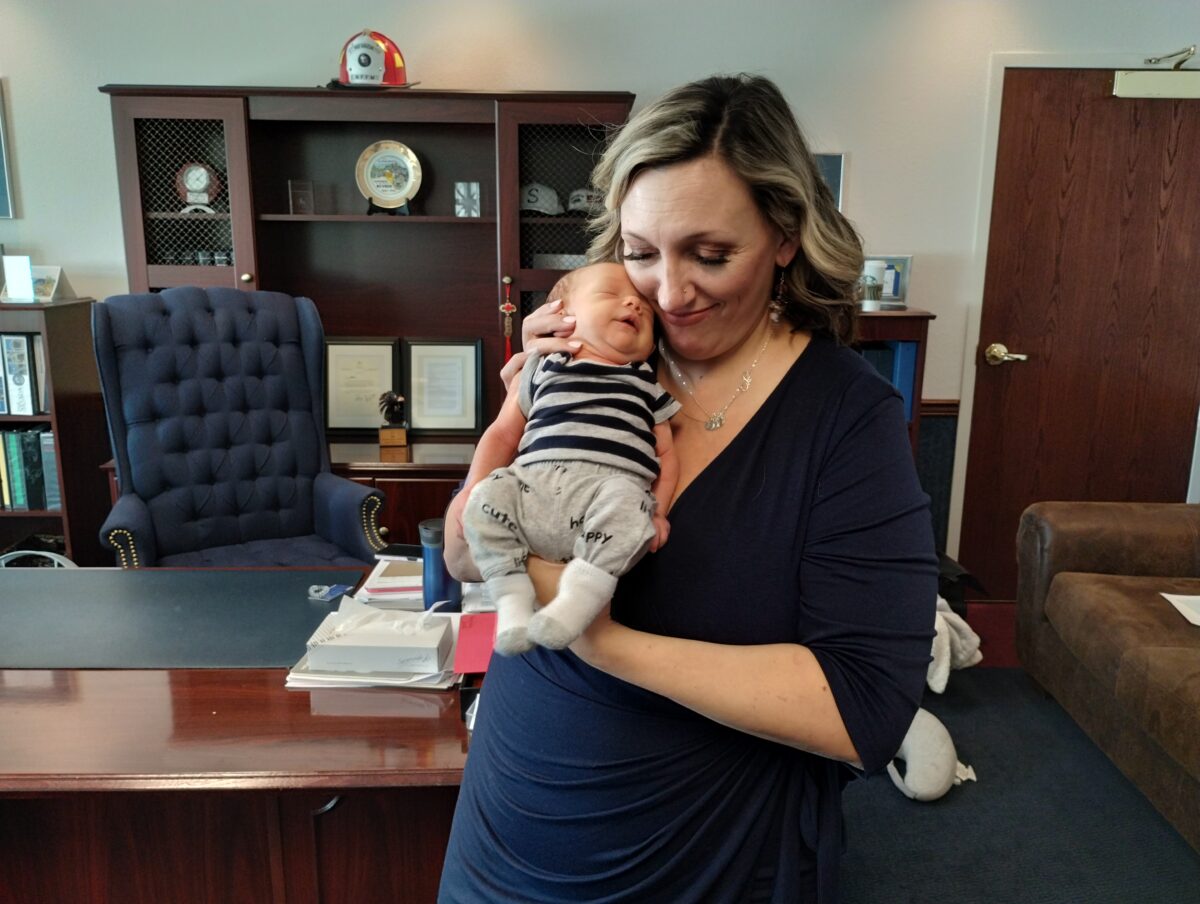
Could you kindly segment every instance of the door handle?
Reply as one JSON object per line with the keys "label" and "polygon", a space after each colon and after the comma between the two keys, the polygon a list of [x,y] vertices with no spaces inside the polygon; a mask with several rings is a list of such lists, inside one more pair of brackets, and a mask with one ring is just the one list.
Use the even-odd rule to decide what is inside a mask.
{"label": "door handle", "polygon": [[993,343],[988,345],[984,352],[984,358],[989,365],[998,365],[1009,362],[1025,361],[1029,358],[1026,354],[1010,353],[1005,345],[998,343]]}

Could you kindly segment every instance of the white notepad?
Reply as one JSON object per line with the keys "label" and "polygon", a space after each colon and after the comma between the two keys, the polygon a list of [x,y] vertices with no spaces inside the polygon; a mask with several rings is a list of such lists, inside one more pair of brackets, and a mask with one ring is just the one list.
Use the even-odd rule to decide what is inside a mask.
{"label": "white notepad", "polygon": [[1200,596],[1164,593],[1160,594],[1171,603],[1183,616],[1189,622],[1194,625],[1200,626]]}

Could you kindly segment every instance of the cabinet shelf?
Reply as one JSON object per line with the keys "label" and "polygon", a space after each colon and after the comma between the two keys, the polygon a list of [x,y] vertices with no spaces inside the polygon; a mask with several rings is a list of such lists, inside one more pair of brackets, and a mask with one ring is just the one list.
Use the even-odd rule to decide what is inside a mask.
{"label": "cabinet shelf", "polygon": [[50,510],[41,509],[33,510],[6,510],[0,510],[0,519],[15,518],[55,518],[62,519],[63,513],[60,509]]}
{"label": "cabinet shelf", "polygon": [[413,215],[403,215],[327,214],[259,214],[257,220],[268,222],[363,222],[403,224],[413,225],[418,224],[488,224],[493,225],[497,222],[495,217],[472,217]]}
{"label": "cabinet shelf", "polygon": [[51,414],[44,414],[26,415],[22,415],[6,414],[0,415],[0,424],[18,425],[42,423],[50,423],[52,420]]}
{"label": "cabinet shelf", "polygon": [[207,221],[231,221],[231,213],[193,213],[158,211],[148,211],[144,214],[147,219],[154,220],[170,220],[202,222]]}

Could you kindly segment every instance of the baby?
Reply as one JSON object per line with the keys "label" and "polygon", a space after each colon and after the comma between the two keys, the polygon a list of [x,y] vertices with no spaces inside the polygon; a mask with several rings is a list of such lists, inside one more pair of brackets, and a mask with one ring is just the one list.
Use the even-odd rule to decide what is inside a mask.
{"label": "baby", "polygon": [[[495,649],[506,656],[526,652],[536,643],[559,650],[576,639],[611,599],[618,579],[646,553],[664,544],[670,529],[665,516],[677,482],[678,469],[668,419],[681,407],[657,382],[654,368],[646,362],[654,347],[652,309],[634,288],[622,264],[600,262],[569,273],[551,290],[550,299],[562,297],[563,311],[577,318],[571,339],[583,343],[577,354],[530,355],[496,418],[480,439],[465,486],[471,490],[463,516],[464,535],[498,613]],[[566,562],[556,598],[535,613],[535,592],[524,565],[530,552],[552,562]]]}

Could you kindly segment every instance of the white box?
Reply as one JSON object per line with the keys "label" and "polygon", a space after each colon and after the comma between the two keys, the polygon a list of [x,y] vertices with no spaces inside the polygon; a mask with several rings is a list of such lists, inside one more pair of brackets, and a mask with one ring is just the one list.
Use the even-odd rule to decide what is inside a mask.
{"label": "white box", "polygon": [[405,672],[424,674],[442,671],[453,645],[453,632],[448,618],[433,616],[425,620],[426,626],[421,630],[415,630],[420,618],[414,617],[405,623],[389,622],[373,622],[314,645],[308,651],[308,666],[315,670],[357,673],[378,672]]}

